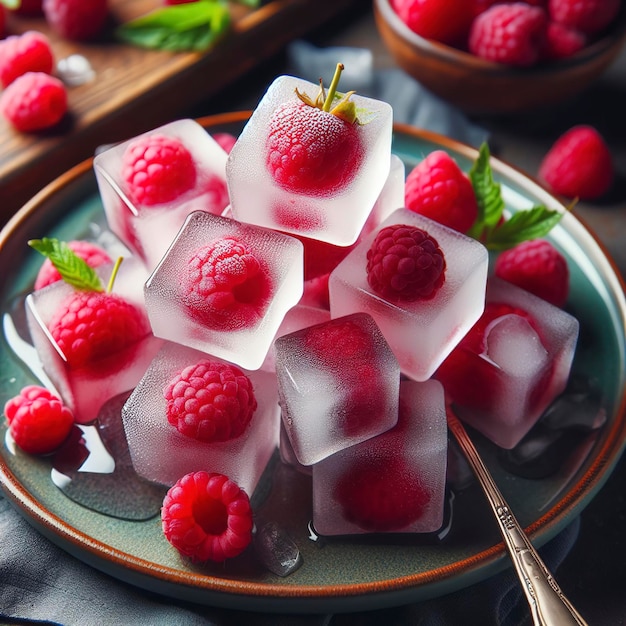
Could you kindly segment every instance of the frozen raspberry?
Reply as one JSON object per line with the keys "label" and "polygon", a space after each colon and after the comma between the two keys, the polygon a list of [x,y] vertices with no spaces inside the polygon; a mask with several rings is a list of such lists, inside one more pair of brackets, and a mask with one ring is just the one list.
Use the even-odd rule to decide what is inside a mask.
{"label": "frozen raspberry", "polygon": [[196,182],[196,169],[192,155],[179,139],[157,133],[142,136],[130,142],[124,152],[122,159],[122,176],[131,200],[138,205],[149,206],[171,202],[192,188]]}
{"label": "frozen raspberry", "polygon": [[555,22],[550,22],[547,27],[544,57],[549,60],[567,58],[584,48],[587,43],[587,38],[585,34],[580,31],[570,28],[562,24]]}
{"label": "frozen raspberry", "polygon": [[67,39],[80,41],[93,39],[103,31],[109,12],[108,0],[43,0],[42,6],[46,21],[58,34]]}
{"label": "frozen raspberry", "polygon": [[54,66],[54,58],[48,37],[39,31],[28,31],[20,35],[14,35],[0,41],[0,82],[5,88],[16,79],[27,72],[40,72],[51,74]]}
{"label": "frozen raspberry", "polygon": [[444,282],[446,265],[445,258],[436,240],[423,230],[412,226],[398,224],[385,227],[379,232],[367,253],[367,265],[366,269],[368,282],[374,292],[392,302],[426,300],[433,298]]}
{"label": "frozen raspberry", "polygon": [[206,194],[205,204],[202,206],[202,210],[217,215],[221,215],[229,204],[229,196],[226,181],[219,176],[215,175],[211,175],[207,181],[203,186],[203,193]]}
{"label": "frozen raspberry", "polygon": [[225,152],[229,154],[237,140],[236,136],[230,133],[224,132],[214,133],[212,136],[215,141],[220,145]]}
{"label": "frozen raspberry", "polygon": [[319,359],[327,366],[343,369],[350,369],[345,367],[347,362],[363,361],[374,356],[374,346],[371,335],[361,325],[350,319],[338,318],[325,323],[309,327],[305,339],[305,346]]}
{"label": "frozen raspberry", "polygon": [[4,407],[4,412],[9,424],[9,430],[17,445],[26,452],[32,454],[47,454],[58,448],[68,436],[74,422],[72,412],[63,404],[61,400],[46,389],[38,386],[26,386],[21,390],[19,395],[7,401]]}
{"label": "frozen raspberry", "polygon": [[270,298],[272,285],[266,267],[258,257],[243,243],[234,238],[226,237],[198,250],[188,264],[187,275],[184,287],[183,299],[191,316],[208,327],[223,330],[231,330],[256,325],[262,318]]}
{"label": "frozen raspberry", "polygon": [[257,407],[257,403],[250,379],[239,369],[232,365],[215,361],[203,360],[194,365],[187,367],[170,382],[164,391],[164,396],[167,401],[167,416],[169,423],[176,427],[183,435],[205,442],[225,441],[236,438],[245,431]]}
{"label": "frozen raspberry", "polygon": [[495,274],[499,277],[522,288],[559,307],[564,307],[569,291],[569,272],[566,259],[549,241],[540,239],[523,242],[512,248],[503,252],[497,257],[495,265]]}
{"label": "frozen raspberry", "polygon": [[611,153],[604,139],[596,129],[587,125],[580,125],[571,128],[557,139],[540,164],[538,175],[550,188],[553,192],[567,197],[588,200],[599,198],[609,190],[614,180],[614,167]]}
{"label": "frozen raspberry", "polygon": [[435,150],[414,167],[407,177],[405,185],[405,207],[415,212],[463,233],[467,232],[475,221],[478,214],[477,201],[470,180],[449,154],[442,150]]}
{"label": "frozen raspberry", "polygon": [[469,38],[469,50],[477,56],[493,62],[522,67],[534,65],[540,58],[541,52],[545,47],[545,42],[548,19],[547,13],[543,8],[532,6],[523,2],[514,2],[494,5],[476,17],[471,28]]}
{"label": "frozen raspberry", "polygon": [[43,14],[42,0],[20,0],[19,6],[11,10],[17,14],[32,16],[38,16]]}
{"label": "frozen raspberry", "polygon": [[170,488],[164,499],[161,514],[163,532],[168,541],[183,555],[195,562],[215,561],[221,562],[239,555],[250,543],[252,538],[253,516],[248,496],[237,484],[222,474],[199,471],[184,476]]}
{"label": "frozen raspberry", "polygon": [[60,122],[67,110],[67,95],[65,87],[61,81],[54,77],[42,72],[27,72],[16,79],[0,94],[0,111],[5,117],[19,132],[32,132],[51,127]]}
{"label": "frozen raspberry", "polygon": [[[90,267],[95,268],[103,264],[113,262],[108,254],[101,248],[95,244],[85,241],[76,240],[68,242],[68,246],[75,254],[86,262]],[[35,280],[34,289],[38,290],[62,279],[61,275],[49,259],[46,258],[42,264]]]}
{"label": "frozen raspberry", "polygon": [[620,0],[548,0],[548,12],[552,20],[570,28],[578,30],[589,35],[594,35],[607,28],[617,16],[620,9]]}

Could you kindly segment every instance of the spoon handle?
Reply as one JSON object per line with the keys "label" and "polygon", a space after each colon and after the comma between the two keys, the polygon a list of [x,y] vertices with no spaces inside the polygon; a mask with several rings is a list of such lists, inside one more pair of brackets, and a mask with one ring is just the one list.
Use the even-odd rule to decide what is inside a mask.
{"label": "spoon handle", "polygon": [[450,407],[447,407],[447,421],[449,427],[482,487],[498,523],[500,531],[527,599],[535,626],[587,626],[584,620],[565,596],[554,578],[535,549],[503,497],[463,426]]}

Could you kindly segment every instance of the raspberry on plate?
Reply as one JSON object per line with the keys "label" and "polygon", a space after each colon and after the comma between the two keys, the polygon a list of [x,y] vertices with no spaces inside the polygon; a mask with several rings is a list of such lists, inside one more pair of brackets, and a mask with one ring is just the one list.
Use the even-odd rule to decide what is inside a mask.
{"label": "raspberry on plate", "polygon": [[607,28],[617,16],[620,9],[620,0],[548,0],[548,12],[552,20],[589,35],[594,35]]}
{"label": "raspberry on plate", "polygon": [[378,294],[391,302],[425,300],[433,298],[445,280],[446,261],[437,241],[424,230],[413,226],[396,224],[384,228],[378,233],[367,253],[367,279],[370,287]]}
{"label": "raspberry on plate", "polygon": [[240,369],[230,364],[207,360],[203,360],[192,366],[186,368],[172,380],[164,391],[164,396],[167,401],[167,420],[182,434],[204,442],[225,441],[235,438],[242,434],[247,427],[257,407],[257,403],[251,381]]}
{"label": "raspberry on plate", "polygon": [[405,185],[405,207],[415,212],[463,233],[467,232],[474,223],[478,214],[476,197],[470,180],[448,153],[442,150],[434,150],[408,173]]}
{"label": "raspberry on plate", "polygon": [[27,72],[16,79],[0,94],[0,111],[17,130],[23,132],[31,132],[41,130],[55,125],[62,119],[67,110],[67,95],[65,87],[61,81],[54,77],[42,72]]}
{"label": "raspberry on plate", "polygon": [[0,82],[5,88],[16,79],[27,72],[42,72],[51,75],[54,65],[54,58],[48,37],[39,31],[27,31],[21,35],[10,36],[0,42]]}
{"label": "raspberry on plate", "polygon": [[62,402],[59,398],[44,388],[32,385],[23,388],[18,395],[7,401],[4,407],[4,412],[9,424],[9,430],[16,444],[24,451],[31,454],[46,454],[55,450],[65,441],[74,423],[73,413]]}
{"label": "raspberry on plate", "polygon": [[46,21],[56,32],[66,39],[75,40],[91,40],[101,33],[104,28],[109,12],[108,0],[43,0],[42,7]]}
{"label": "raspberry on plate", "polygon": [[495,264],[495,275],[518,286],[559,307],[564,307],[569,291],[569,272],[566,259],[549,241],[538,239],[523,242],[512,248],[501,253],[497,258]]}
{"label": "raspberry on plate", "polygon": [[540,165],[538,175],[549,187],[553,192],[569,198],[579,198],[585,200],[592,200],[600,197],[609,191],[614,179],[614,167],[611,153],[604,139],[594,127],[587,125],[579,125],[571,128],[559,137],[545,156]]}
{"label": "raspberry on plate", "polygon": [[238,485],[222,474],[199,471],[184,476],[168,491],[164,499],[161,514],[163,531],[166,538],[180,553],[195,562],[215,561],[221,562],[239,555],[250,543],[252,538],[253,518],[248,496]]}

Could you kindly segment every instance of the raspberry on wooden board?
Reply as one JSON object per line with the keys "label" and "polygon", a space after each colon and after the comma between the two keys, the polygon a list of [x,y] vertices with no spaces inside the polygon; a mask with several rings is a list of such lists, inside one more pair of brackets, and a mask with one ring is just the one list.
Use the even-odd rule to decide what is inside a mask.
{"label": "raspberry on wooden board", "polygon": [[54,67],[54,55],[48,37],[42,32],[31,30],[19,35],[10,36],[0,42],[0,82],[2,86],[6,87],[19,77],[27,72],[40,72],[51,74]]}

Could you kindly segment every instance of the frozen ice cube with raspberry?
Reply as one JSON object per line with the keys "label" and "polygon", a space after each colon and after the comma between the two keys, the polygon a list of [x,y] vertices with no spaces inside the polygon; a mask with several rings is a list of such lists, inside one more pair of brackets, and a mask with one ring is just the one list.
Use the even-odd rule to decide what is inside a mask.
{"label": "frozen ice cube with raspberry", "polygon": [[140,256],[151,270],[156,266],[189,213],[195,210],[201,210],[220,215],[229,203],[225,174],[227,153],[200,124],[190,119],[181,119],[130,139],[101,152],[94,158],[94,168],[109,227],[132,251]]}
{"label": "frozen ice cube with raspberry", "polygon": [[373,317],[399,362],[402,373],[415,380],[423,381],[429,378],[443,360],[477,320],[483,311],[488,265],[487,249],[477,241],[407,209],[398,209],[378,229],[366,237],[337,267],[330,275],[329,284],[331,315],[337,317],[365,311]]}
{"label": "frozen ice cube with raspberry", "polygon": [[[340,246],[348,246],[355,242],[389,175],[392,125],[392,109],[387,103],[353,94],[348,98],[356,107],[356,122],[314,105],[321,86],[290,76],[280,76],[272,83],[258,105],[228,157],[226,169],[233,214],[239,220],[317,239]],[[333,106],[341,99],[335,98]]]}
{"label": "frozen ice cube with raspberry", "polygon": [[502,448],[513,448],[533,426],[550,404],[565,388],[573,360],[580,324],[572,315],[523,289],[495,277],[490,277],[487,288],[487,303],[483,315],[440,366],[434,376],[443,383],[447,396],[456,404],[458,416]]}
{"label": "frozen ice cube with raspberry", "polygon": [[147,369],[143,377],[123,407],[122,418],[134,468],[143,478],[170,486],[186,473],[201,470],[226,474],[251,496],[262,472],[278,444],[279,414],[275,375],[269,372],[243,370],[233,364],[182,345],[166,342]]}
{"label": "frozen ice cube with raspberry", "polygon": [[312,466],[313,488],[313,524],[316,532],[326,535],[403,532],[423,533],[438,531],[443,524],[447,457],[447,431],[443,388],[439,382],[432,379],[424,382],[404,380],[400,383],[398,420],[395,426],[382,434],[340,451]]}
{"label": "frozen ice cube with raspberry", "polygon": [[396,423],[400,372],[397,361],[372,318],[366,314],[355,314],[312,326],[278,338],[275,343],[276,367],[283,423],[298,461],[305,465],[310,465],[346,447],[358,443],[387,430]]}
{"label": "frozen ice cube with raspberry", "polygon": [[145,302],[154,335],[180,343],[230,361],[248,369],[257,369],[262,365],[286,312],[298,303],[303,291],[302,244],[291,236],[197,210],[189,215],[168,251],[145,285]]}

